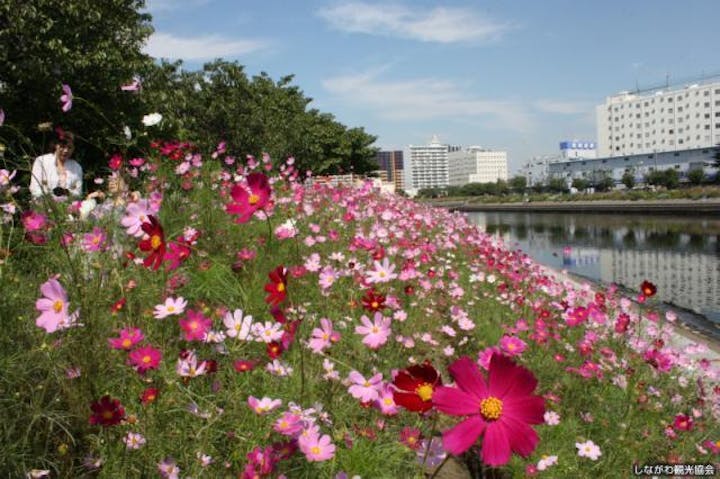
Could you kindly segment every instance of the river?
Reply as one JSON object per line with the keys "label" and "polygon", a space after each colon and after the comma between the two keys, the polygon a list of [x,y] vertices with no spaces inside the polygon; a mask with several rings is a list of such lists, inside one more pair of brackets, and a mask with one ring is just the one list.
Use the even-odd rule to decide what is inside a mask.
{"label": "river", "polygon": [[693,313],[706,331],[720,338],[720,219],[716,216],[668,216],[613,214],[513,212],[470,212],[468,217],[486,231],[503,239],[508,247],[525,251],[542,264],[606,284],[615,283],[636,293],[642,281],[646,279],[657,285],[657,299]]}

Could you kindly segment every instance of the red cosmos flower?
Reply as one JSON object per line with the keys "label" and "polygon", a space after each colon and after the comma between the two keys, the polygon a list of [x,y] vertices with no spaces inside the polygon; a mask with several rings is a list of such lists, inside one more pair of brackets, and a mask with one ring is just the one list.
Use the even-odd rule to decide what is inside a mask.
{"label": "red cosmos flower", "polygon": [[251,371],[257,366],[257,361],[253,360],[236,360],[233,365],[235,370],[242,373]]}
{"label": "red cosmos flower", "polygon": [[362,299],[363,308],[369,311],[374,312],[381,310],[385,307],[385,301],[386,299],[384,295],[378,293],[373,289],[368,289]]}
{"label": "red cosmos flower", "polygon": [[126,303],[126,297],[125,299],[124,297],[114,303],[111,307],[111,312],[112,314],[116,314],[120,312],[124,307]]}
{"label": "red cosmos flower", "polygon": [[116,425],[120,423],[125,417],[125,411],[119,400],[113,399],[108,395],[104,395],[99,401],[92,403],[90,407],[93,412],[89,419],[90,424],[95,425],[101,425],[105,427]]}
{"label": "red cosmos flower", "polygon": [[685,414],[676,414],[673,425],[674,429],[680,431],[689,431],[693,429],[694,423],[693,419],[689,416]]}
{"label": "red cosmos flower", "polygon": [[266,349],[267,354],[270,359],[276,359],[282,355],[283,349],[282,345],[275,341],[271,341],[273,342],[268,343]]}
{"label": "red cosmos flower", "polygon": [[655,295],[657,291],[657,290],[656,286],[652,283],[646,280],[641,283],[640,289],[642,293],[645,297],[649,298]]}
{"label": "red cosmos flower", "polygon": [[268,294],[265,300],[265,302],[275,307],[286,299],[287,273],[287,269],[282,266],[278,266],[276,269],[270,272],[268,276],[271,282],[265,285],[264,289]]}
{"label": "red cosmos flower", "polygon": [[166,262],[166,271],[172,271],[178,268],[191,254],[191,250],[184,241],[180,241],[176,242],[170,242],[163,260]]}
{"label": "red cosmos flower", "polygon": [[463,421],[443,433],[443,446],[446,451],[458,455],[466,451],[484,434],[482,445],[482,461],[491,466],[505,465],[510,459],[511,451],[527,458],[535,449],[539,440],[537,433],[529,425],[542,423],[545,410],[544,398],[532,394],[537,385],[537,380],[531,372],[501,354],[493,354],[490,360],[487,380],[480,371],[478,365],[468,357],[461,358],[450,366],[450,372],[457,384],[457,388],[439,386],[433,394],[433,402],[436,409],[449,415],[466,417]]}
{"label": "red cosmos flower", "polygon": [[429,361],[426,361],[420,365],[414,365],[398,372],[393,382],[393,398],[396,404],[401,406],[411,411],[423,413],[431,409],[433,405],[432,399],[436,388],[442,385],[440,376],[435,368],[431,365]]}
{"label": "red cosmos flower", "polygon": [[155,401],[160,391],[156,388],[146,388],[140,396],[140,400],[143,405],[147,405]]}
{"label": "red cosmos flower", "polygon": [[151,253],[143,260],[144,267],[152,267],[154,271],[159,268],[164,258],[166,250],[166,246],[163,229],[156,217],[153,215],[148,215],[149,222],[143,223],[141,227],[148,237],[139,242],[138,247],[143,251]]}
{"label": "red cosmos flower", "polygon": [[250,220],[253,214],[267,205],[271,194],[271,190],[268,178],[264,173],[252,173],[247,176],[246,180],[247,186],[235,184],[231,190],[232,202],[226,205],[226,212],[232,215],[239,215],[236,219],[236,223],[244,223]]}

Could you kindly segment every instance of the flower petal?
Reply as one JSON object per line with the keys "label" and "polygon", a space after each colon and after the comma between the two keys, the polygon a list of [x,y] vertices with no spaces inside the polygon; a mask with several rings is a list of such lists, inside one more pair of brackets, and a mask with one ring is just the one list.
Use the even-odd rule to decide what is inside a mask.
{"label": "flower petal", "polygon": [[524,457],[529,456],[535,449],[539,441],[536,431],[526,424],[511,417],[505,417],[500,420],[499,426],[504,427],[509,439],[509,443],[512,451]]}
{"label": "flower petal", "polygon": [[533,374],[527,369],[514,363],[511,359],[501,354],[493,354],[490,363],[488,377],[488,383],[489,395],[497,397],[503,400],[518,396],[526,396],[531,394],[534,390],[537,384],[537,380]]}
{"label": "flower petal", "polygon": [[510,458],[511,450],[506,427],[502,422],[495,421],[487,425],[482,447],[482,458],[484,463],[491,466],[499,466],[507,464]]}
{"label": "flower petal", "polygon": [[466,355],[453,363],[449,368],[451,374],[460,389],[480,399],[488,396],[488,392],[484,378],[475,362]]}
{"label": "flower petal", "polygon": [[440,411],[447,414],[456,416],[475,415],[479,414],[480,402],[478,398],[459,389],[441,386],[436,388],[433,393],[432,400],[435,407]]}
{"label": "flower petal", "polygon": [[443,448],[450,453],[456,455],[461,454],[470,448],[477,440],[486,428],[486,424],[480,416],[476,415],[469,418],[461,422],[451,429],[448,430],[443,433]]}
{"label": "flower petal", "polygon": [[537,396],[526,396],[524,397],[514,397],[503,400],[503,414],[527,424],[540,424],[544,422],[543,416],[545,412],[544,398]]}

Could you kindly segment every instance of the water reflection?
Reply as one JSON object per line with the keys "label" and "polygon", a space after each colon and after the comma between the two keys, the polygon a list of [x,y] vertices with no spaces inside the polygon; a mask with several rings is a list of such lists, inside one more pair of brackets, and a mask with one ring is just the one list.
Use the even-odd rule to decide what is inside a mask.
{"label": "water reflection", "polygon": [[491,212],[468,213],[471,219],[491,234],[502,237],[509,246],[521,248],[542,263],[604,282],[614,282],[635,290],[644,279],[651,279],[658,287],[658,297],[662,300],[699,313],[720,325],[720,219],[711,217],[691,217],[590,214]]}

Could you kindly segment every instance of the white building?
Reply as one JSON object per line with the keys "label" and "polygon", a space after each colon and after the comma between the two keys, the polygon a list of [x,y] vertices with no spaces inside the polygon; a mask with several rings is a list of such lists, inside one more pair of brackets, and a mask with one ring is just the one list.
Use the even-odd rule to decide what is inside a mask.
{"label": "white building", "polygon": [[623,92],[607,98],[604,104],[596,107],[598,151],[598,157],[610,157],[712,147],[720,142],[720,81],[716,77],[713,81],[707,81],[684,86],[673,86],[663,89],[655,89],[636,92]]}
{"label": "white building", "polygon": [[507,152],[487,149],[476,146],[472,146],[462,151],[457,151],[449,153],[449,184],[452,186],[461,186],[468,183],[481,183],[496,182],[499,180],[508,180],[508,167]]}
{"label": "white building", "polygon": [[562,157],[558,155],[545,155],[534,157],[526,163],[519,169],[518,174],[525,177],[528,188],[539,185],[544,185],[548,182],[550,164],[552,163],[564,161]]}
{"label": "white building", "polygon": [[449,186],[449,172],[448,153],[460,150],[460,146],[455,146],[440,144],[438,137],[434,136],[429,145],[417,146],[409,145],[411,188],[417,190],[427,188],[442,188]]}

